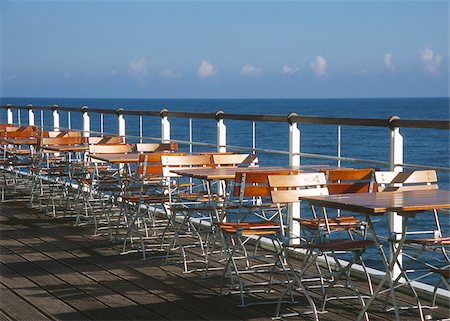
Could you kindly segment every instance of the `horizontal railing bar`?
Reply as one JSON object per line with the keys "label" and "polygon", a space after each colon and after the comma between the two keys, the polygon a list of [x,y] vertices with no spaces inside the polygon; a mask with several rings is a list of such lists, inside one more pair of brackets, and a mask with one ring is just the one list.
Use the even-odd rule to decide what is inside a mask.
{"label": "horizontal railing bar", "polygon": [[205,119],[216,119],[218,118],[231,120],[252,121],[286,122],[304,124],[342,125],[355,126],[394,127],[415,128],[450,129],[450,120],[419,120],[401,119],[394,117],[390,117],[389,119],[371,118],[330,117],[298,115],[294,113],[287,116],[281,115],[255,114],[228,114],[221,112],[213,113],[191,112],[183,112],[169,111],[164,109],[159,111],[129,110],[121,109],[115,110],[111,109],[83,107],[45,106],[21,106],[3,105],[2,107],[6,109],[8,108],[16,110],[21,109],[52,110],[56,109],[62,111],[81,112],[84,110],[93,113],[133,115],[152,116],[168,116],[178,118]]}

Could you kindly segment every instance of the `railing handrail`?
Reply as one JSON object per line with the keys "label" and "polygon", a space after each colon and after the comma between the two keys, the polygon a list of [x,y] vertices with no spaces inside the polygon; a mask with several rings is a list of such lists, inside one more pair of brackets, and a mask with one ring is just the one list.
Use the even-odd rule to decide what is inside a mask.
{"label": "railing handrail", "polygon": [[168,116],[176,118],[207,119],[216,119],[219,117],[222,119],[248,121],[288,122],[290,123],[309,124],[336,125],[357,126],[415,128],[425,128],[450,130],[450,120],[428,120],[406,119],[400,119],[396,117],[390,117],[386,119],[380,118],[364,118],[342,117],[316,116],[299,115],[292,113],[288,115],[254,114],[229,114],[222,112],[189,112],[169,111],[165,109],[158,110],[126,110],[121,108],[117,109],[82,107],[50,106],[38,106],[2,105],[0,108],[16,110],[22,109],[47,110],[51,111],[56,109],[61,111],[74,112],[84,112],[106,114],[116,114],[140,116]]}

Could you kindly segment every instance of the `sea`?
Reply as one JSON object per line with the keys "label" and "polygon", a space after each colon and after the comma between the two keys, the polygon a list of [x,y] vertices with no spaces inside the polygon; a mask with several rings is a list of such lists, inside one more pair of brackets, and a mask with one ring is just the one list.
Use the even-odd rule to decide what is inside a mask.
{"label": "sea", "polygon": [[[318,116],[387,119],[394,115],[403,119],[426,120],[450,120],[449,98],[398,98],[304,99],[125,99],[81,98],[23,98],[5,97],[0,99],[0,104],[46,106],[82,107],[114,109],[158,111],[164,109],[171,111],[213,113],[219,111],[230,114],[264,114],[287,115],[294,112],[301,116]],[[400,128],[404,141],[404,163],[445,168],[450,168],[450,130]],[[289,128],[287,123],[263,122],[256,122],[253,130],[253,123],[248,121],[226,120],[228,145],[250,148],[254,145],[258,149],[288,151],[289,145]],[[341,126],[341,156],[366,160],[389,161],[389,128],[379,127]],[[337,156],[338,128],[334,125],[298,124],[301,134],[300,148],[302,153]],[[216,124],[215,120],[192,119],[192,141],[206,143],[211,145],[194,146],[194,151],[213,151],[216,143]],[[99,114],[91,113],[91,131],[99,131],[103,127],[104,132],[118,134],[118,124],[116,115],[105,115],[102,126]],[[170,118],[171,126],[171,138],[180,142],[189,140],[189,120],[182,118]],[[157,140],[161,134],[161,121],[159,117],[143,117],[143,135],[145,141]],[[288,158],[285,154],[258,152],[260,165],[288,165]],[[139,139],[139,116],[126,116],[126,134],[135,136],[134,140]],[[322,164],[337,165],[336,160],[327,160],[310,157],[301,157],[301,164]],[[376,165],[368,163],[342,162],[342,167],[375,167],[381,170],[387,170],[386,165]],[[449,171],[439,170],[438,177],[440,188],[449,189]],[[431,217],[418,215],[414,220],[414,227],[432,226]],[[71,113],[70,128],[82,128],[81,113]],[[441,220],[444,234],[450,235],[449,212]],[[43,115],[44,125],[52,125],[51,111],[44,111]],[[381,268],[379,259],[375,259],[369,255],[368,265]],[[67,113],[61,113],[61,127],[68,127]],[[27,125],[27,112],[23,111],[20,115],[20,122]],[[41,113],[35,112],[36,124],[41,124]],[[0,122],[6,122],[6,112],[1,111]],[[180,144],[180,150],[187,149],[187,145]],[[256,134],[253,142],[252,135],[254,129]],[[16,123],[18,115],[14,114]]]}

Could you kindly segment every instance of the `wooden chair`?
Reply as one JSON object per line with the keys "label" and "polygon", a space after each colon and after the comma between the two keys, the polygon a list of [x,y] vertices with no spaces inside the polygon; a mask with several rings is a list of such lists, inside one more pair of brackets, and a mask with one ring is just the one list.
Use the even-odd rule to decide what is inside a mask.
{"label": "wooden chair", "polygon": [[[76,179],[80,187],[75,198],[76,218],[75,225],[80,225],[82,219],[92,222],[94,226],[94,235],[97,235],[100,230],[107,229],[110,239],[112,239],[112,229],[111,218],[117,214],[114,210],[118,199],[122,193],[127,179],[130,175],[129,171],[117,168],[103,161],[88,156],[83,166],[76,176]],[[89,155],[108,154],[124,154],[132,152],[132,144],[91,144],[89,147]],[[101,205],[99,210],[97,205]]]}
{"label": "wooden chair", "polygon": [[169,143],[137,143],[136,146],[136,151],[139,153],[163,152],[174,152],[178,151],[178,144],[173,142]]}
{"label": "wooden chair", "polygon": [[44,132],[43,137],[55,138],[58,137],[60,138],[65,137],[81,137],[81,132],[79,131],[65,130],[61,130],[63,131],[50,131]]}
{"label": "wooden chair", "polygon": [[[225,291],[225,280],[228,279],[230,289],[229,293],[238,293],[240,297],[240,306],[248,305],[247,295],[256,292],[261,292],[261,288],[270,289],[277,283],[273,278],[274,272],[280,272],[285,276],[284,254],[282,244],[285,234],[282,213],[278,209],[277,205],[270,201],[270,190],[267,177],[272,174],[289,174],[290,170],[270,171],[253,171],[244,169],[236,174],[232,194],[233,198],[225,205],[224,213],[227,217],[221,217],[218,225],[225,241],[222,245],[226,256],[226,260],[221,283],[221,294]],[[271,242],[273,254],[258,250],[263,237],[268,238]],[[248,273],[257,274],[261,277],[266,275],[265,281],[255,283],[245,280],[243,275]],[[251,253],[246,246],[249,242],[256,247]],[[259,305],[274,301],[269,299],[258,301]]]}
{"label": "wooden chair", "polygon": [[125,144],[125,137],[121,136],[110,136],[94,137],[90,136],[92,137],[86,137],[86,143],[90,145],[94,145],[99,144],[99,145],[112,144],[116,145],[121,144]]}
{"label": "wooden chair", "polygon": [[[66,156],[52,150],[48,149],[48,147],[60,145],[76,145],[82,143],[82,137],[44,137],[40,139],[40,143],[35,157],[33,163],[30,167],[30,173],[32,173],[33,180],[30,202],[31,207],[37,199],[40,210],[42,207],[42,200],[45,199],[52,205],[46,204],[46,210],[52,209],[53,217],[56,217],[57,205],[57,200],[60,208],[63,202],[67,206],[67,201],[70,191],[70,185],[72,177],[71,163]],[[65,212],[66,207],[63,208]]]}
{"label": "wooden chair", "polygon": [[[121,212],[122,214],[117,224],[116,233],[116,240],[118,237],[120,225],[126,226],[126,234],[123,240],[123,254],[135,251],[141,251],[144,260],[147,259],[146,251],[162,251],[164,248],[163,237],[165,231],[170,223],[167,217],[162,217],[161,212],[163,212],[163,204],[169,202],[169,196],[165,192],[167,188],[163,174],[163,166],[160,159],[168,153],[151,153],[149,154],[140,154],[135,173],[133,173],[133,182],[137,184],[137,188],[127,188],[122,195]],[[135,239],[139,240],[139,247],[135,248]],[[173,156],[182,156],[186,153],[174,153]]]}
{"label": "wooden chair", "polygon": [[[309,293],[314,284],[306,287],[306,283],[315,282],[321,288],[322,296],[322,304],[321,311],[325,311],[326,303],[333,299],[348,299],[346,298],[358,299],[364,307],[364,297],[359,290],[352,283],[350,276],[350,270],[354,263],[359,262],[364,268],[369,285],[370,294],[372,290],[371,281],[361,257],[366,248],[374,243],[366,239],[356,240],[348,238],[341,239],[314,240],[314,242],[291,244],[289,240],[283,244],[290,250],[301,249],[307,250],[307,254],[300,269],[295,269],[288,258],[287,261],[294,282],[289,282],[282,295],[276,310],[276,317],[282,317],[280,312],[282,300],[288,293],[292,293],[294,284],[297,284],[307,299],[317,321],[319,310]],[[302,173],[297,175],[270,175],[268,178],[271,191],[272,202],[279,204],[290,204],[298,201],[301,196],[329,195],[324,173]],[[317,260],[319,256],[324,256],[327,263],[328,262],[327,253],[332,253],[334,257],[338,253],[346,253],[353,255],[346,266],[342,266],[337,258],[335,258],[335,267],[324,270],[319,267]],[[345,281],[344,286],[354,291],[355,296],[341,297],[329,297],[329,290],[336,286],[340,280]],[[331,232],[331,224],[329,224],[327,215],[325,209],[321,209],[323,213],[324,224],[327,230]],[[318,274],[308,275],[309,269],[313,265],[315,265]],[[281,212],[282,206],[279,206]]]}
{"label": "wooden chair", "polygon": [[[194,261],[187,256],[186,248],[199,248],[201,256],[206,257],[205,250],[205,239],[209,234],[211,230],[205,226],[201,226],[204,221],[213,221],[210,203],[212,197],[216,197],[208,188],[208,184],[203,181],[193,180],[176,174],[171,171],[178,169],[184,169],[212,167],[211,157],[207,155],[197,155],[177,156],[167,155],[161,156],[161,163],[163,167],[163,174],[167,183],[167,191],[170,200],[165,207],[166,213],[170,221],[170,227],[174,234],[172,250],[181,254],[184,272],[192,272],[188,265],[192,263],[198,263],[205,264],[207,260]],[[204,231],[199,229],[204,227]]]}
{"label": "wooden chair", "polygon": [[256,154],[213,154],[212,157],[213,164],[219,167],[237,167],[258,166],[258,159]]}
{"label": "wooden chair", "polygon": [[[374,181],[374,170],[370,168],[365,169],[335,169],[323,171],[326,175],[328,192],[331,195],[335,194],[358,193],[368,193],[373,192],[376,185]],[[355,232],[361,234],[365,234],[367,230],[365,222],[354,215],[348,214],[343,215],[340,211],[337,211],[335,217],[331,217],[329,212],[327,221],[317,216],[313,207],[312,210],[313,218],[301,218],[299,222],[308,237],[329,237],[321,232],[325,230],[330,232],[345,231],[350,234]]]}
{"label": "wooden chair", "polygon": [[[448,249],[450,245],[450,235],[444,235],[442,227],[437,209],[432,209],[433,216],[427,222],[433,222],[433,226],[431,230],[424,230],[421,224],[413,225],[409,225],[402,253],[403,260],[402,265],[403,275],[408,278],[407,273],[413,273],[409,282],[423,278],[434,274],[439,276],[440,271],[449,269],[450,265],[450,261],[448,253]],[[405,192],[413,190],[417,190],[438,189],[436,170],[419,170],[414,171],[395,172],[391,171],[387,172],[383,171],[375,172],[375,176],[379,192],[389,192],[400,191]],[[433,298],[433,305],[435,303]]]}

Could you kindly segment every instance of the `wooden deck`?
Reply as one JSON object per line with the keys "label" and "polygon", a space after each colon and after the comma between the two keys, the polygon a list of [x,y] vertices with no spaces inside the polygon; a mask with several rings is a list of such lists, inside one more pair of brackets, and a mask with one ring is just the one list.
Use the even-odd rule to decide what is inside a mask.
{"label": "wooden deck", "polygon": [[[238,295],[219,295],[220,276],[202,277],[202,273],[183,274],[181,265],[165,263],[161,260],[140,260],[140,254],[119,255],[119,245],[113,244],[104,236],[93,237],[91,226],[73,227],[73,218],[54,219],[35,209],[29,208],[23,200],[11,200],[11,195],[7,195],[7,201],[0,203],[1,237],[1,267],[0,320],[270,320],[274,315],[275,305],[262,305],[240,308]],[[328,312],[320,315],[320,320],[354,320],[360,308],[358,302],[350,301],[338,302],[334,301],[327,304]],[[379,311],[380,304],[370,309],[370,320],[393,320],[395,315]],[[450,318],[448,307],[426,311],[435,319]],[[405,320],[418,320],[417,312],[402,312]],[[311,320],[311,316],[301,315],[288,320]],[[307,305],[299,293],[299,307]],[[411,301],[410,297],[402,297],[402,300]]]}

